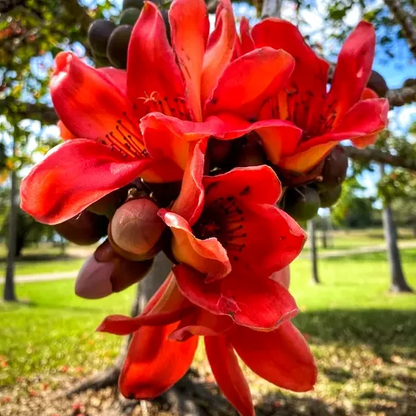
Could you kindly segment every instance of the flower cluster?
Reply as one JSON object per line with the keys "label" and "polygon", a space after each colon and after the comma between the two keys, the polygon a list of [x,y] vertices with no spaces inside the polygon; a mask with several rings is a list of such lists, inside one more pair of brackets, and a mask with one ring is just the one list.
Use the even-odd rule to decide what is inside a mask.
{"label": "flower cluster", "polygon": [[[164,392],[183,376],[191,364],[200,336],[204,337],[207,356],[219,387],[241,415],[254,415],[249,389],[238,363],[237,355],[257,374],[276,385],[295,391],[311,390],[316,380],[316,369],[312,355],[304,339],[290,321],[299,311],[288,289],[289,266],[302,250],[306,234],[290,215],[289,191],[295,186],[311,187],[314,182],[330,181],[334,165],[347,169],[336,157],[340,140],[349,139],[359,147],[371,143],[386,124],[388,104],[365,89],[371,70],[375,45],[374,28],[362,21],[343,45],[328,92],[328,64],[308,47],[294,24],[278,19],[266,19],[251,29],[243,18],[238,35],[230,1],[222,0],[217,8],[215,28],[210,34],[206,6],[203,0],[174,0],[169,11],[170,38],[162,14],[155,4],[146,2],[132,31],[128,51],[126,71],[109,67],[93,69],[69,51],[58,54],[50,88],[53,103],[60,120],[62,142],[32,169],[21,185],[22,208],[43,223],[53,224],[62,235],[79,244],[90,244],[107,235],[107,239],[81,269],[75,291],[85,298],[99,298],[124,289],[142,279],[151,268],[154,256],[162,249],[174,263],[170,274],[139,317],[108,316],[98,330],[123,335],[134,333],[120,380],[120,390],[127,398],[153,398]],[[285,201],[284,211],[278,207],[279,200]]]}

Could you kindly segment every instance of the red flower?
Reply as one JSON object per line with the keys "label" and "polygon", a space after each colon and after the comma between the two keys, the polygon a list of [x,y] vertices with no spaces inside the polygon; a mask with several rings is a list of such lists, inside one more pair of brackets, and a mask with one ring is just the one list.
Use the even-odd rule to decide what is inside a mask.
{"label": "red flower", "polygon": [[161,288],[149,303],[143,314],[135,318],[120,316],[108,316],[97,330],[121,335],[134,332],[133,336],[119,382],[120,390],[126,398],[147,399],[157,397],[172,386],[185,374],[192,362],[198,343],[198,336],[204,337],[207,356],[212,370],[220,389],[242,416],[254,416],[254,410],[248,385],[239,366],[236,353],[248,367],[261,377],[280,387],[299,392],[310,390],[316,381],[317,372],[313,357],[301,333],[288,320],[270,332],[257,331],[235,325],[229,317],[214,315],[202,309],[190,305],[188,301],[182,297],[171,274]]}
{"label": "red flower", "polygon": [[271,18],[263,21],[253,27],[250,34],[246,20],[241,21],[241,32],[240,47],[241,53],[258,48],[271,47],[277,50],[283,50],[295,57],[296,65],[289,83],[284,90],[280,90],[275,96],[265,102],[258,116],[260,120],[279,119],[286,122],[286,130],[291,124],[303,130],[298,136],[292,135],[289,141],[286,135],[266,134],[259,133],[268,157],[272,163],[284,169],[304,173],[316,166],[341,140],[350,139],[358,146],[367,145],[370,141],[361,139],[370,135],[374,138],[377,133],[384,129],[387,123],[387,115],[389,108],[387,100],[362,95],[370,75],[375,49],[375,32],[373,26],[365,21],[361,22],[344,43],[339,56],[329,92],[327,90],[329,64],[320,58],[306,45],[302,36],[296,27],[287,21]]}
{"label": "red flower", "polygon": [[225,174],[203,177],[204,156],[201,150],[203,143],[199,143],[194,146],[192,157],[184,175],[181,193],[170,210],[162,209],[158,213],[172,232],[172,254],[181,265],[175,268],[175,274],[181,293],[193,303],[215,314],[231,316],[236,323],[250,327],[270,329],[293,316],[297,311],[296,305],[290,294],[283,286],[272,281],[270,277],[273,273],[289,265],[301,251],[305,240],[304,232],[293,219],[275,206],[281,194],[281,185],[273,170],[266,165],[247,168],[237,168]]}
{"label": "red flower", "polygon": [[[113,68],[92,69],[68,51],[56,56],[56,67],[51,82],[51,94],[55,109],[62,121],[61,130],[66,141],[52,150],[42,162],[33,168],[21,185],[22,208],[39,221],[51,224],[59,223],[73,217],[100,198],[140,176],[151,182],[169,182],[181,179],[188,152],[188,139],[195,140],[208,137],[231,138],[238,137],[255,128],[264,128],[277,122],[264,122],[253,126],[238,117],[227,115],[211,116],[227,107],[227,111],[250,115],[258,111],[259,105],[274,94],[287,80],[294,67],[294,61],[287,53],[269,48],[260,48],[230,63],[236,38],[234,20],[230,0],[223,0],[217,11],[217,24],[212,34],[208,37],[209,24],[204,0],[174,0],[169,12],[173,49],[169,44],[162,15],[153,3],[147,1],[133,30],[128,52],[127,73]],[[139,128],[139,120],[145,115],[154,111],[141,128],[147,133],[143,136]]]}

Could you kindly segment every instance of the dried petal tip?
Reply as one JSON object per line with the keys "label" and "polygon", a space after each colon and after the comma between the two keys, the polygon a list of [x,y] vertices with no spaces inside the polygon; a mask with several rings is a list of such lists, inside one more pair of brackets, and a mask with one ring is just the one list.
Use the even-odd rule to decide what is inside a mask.
{"label": "dried petal tip", "polygon": [[77,278],[75,285],[75,292],[77,296],[88,299],[97,299],[105,297],[113,293],[111,280],[111,276],[114,270],[114,265],[109,262],[99,262],[91,255],[86,261],[79,272]]}
{"label": "dried petal tip", "polygon": [[131,260],[142,260],[154,257],[158,250],[156,246],[165,228],[164,223],[157,214],[159,207],[151,200],[147,198],[140,198],[128,201],[117,210],[111,222],[109,229],[109,237],[112,245],[115,250],[124,257]]}

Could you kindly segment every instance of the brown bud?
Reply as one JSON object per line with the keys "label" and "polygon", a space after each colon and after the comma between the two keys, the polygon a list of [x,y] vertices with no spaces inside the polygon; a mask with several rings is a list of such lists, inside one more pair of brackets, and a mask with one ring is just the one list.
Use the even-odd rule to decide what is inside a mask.
{"label": "brown bud", "polygon": [[[77,278],[75,286],[75,292],[78,296],[89,299],[98,299],[123,290],[136,283],[146,276],[152,265],[153,260],[140,261],[136,262],[127,260],[117,254],[112,248],[110,244],[107,240],[97,249],[93,256],[87,259],[80,271]],[[102,262],[101,259],[107,259]]]}
{"label": "brown bud", "polygon": [[171,202],[177,198],[180,192],[181,188],[181,181],[165,183],[149,183],[143,181],[145,185],[151,193],[152,198],[153,198],[157,201],[159,205],[164,207],[168,206]]}
{"label": "brown bud", "polygon": [[124,204],[117,210],[112,219],[109,228],[109,238],[114,250],[126,258],[132,260],[143,260],[151,258],[161,249],[156,246],[165,228],[165,224],[157,214],[159,208],[150,198],[141,198],[131,200]]}
{"label": "brown bud", "polygon": [[90,245],[96,242],[107,233],[108,220],[106,217],[97,215],[87,211],[83,211],[79,215],[60,224],[54,225],[55,229],[61,236],[74,243],[80,245]]}
{"label": "brown bud", "polygon": [[258,138],[256,134],[252,134],[247,137],[247,142],[242,146],[240,148],[235,161],[235,166],[240,167],[259,166],[257,165],[267,164],[267,158]]}
{"label": "brown bud", "polygon": [[318,180],[320,187],[324,188],[328,188],[337,186],[341,184],[345,179],[348,166],[348,158],[344,150],[341,146],[336,146],[327,157],[324,164],[322,171],[321,176]]}
{"label": "brown bud", "polygon": [[379,97],[385,97],[387,93],[388,89],[388,87],[384,78],[377,72],[373,70],[367,83],[367,87],[371,89],[376,92]]}
{"label": "brown bud", "polygon": [[214,138],[210,138],[208,145],[208,154],[211,168],[217,167],[221,167],[226,161],[229,154],[231,150],[232,144],[232,140],[219,140]]}
{"label": "brown bud", "polygon": [[125,187],[114,191],[100,199],[93,204],[88,207],[87,210],[98,215],[102,215],[111,218],[118,207],[122,205],[125,201],[128,193],[128,187]]}

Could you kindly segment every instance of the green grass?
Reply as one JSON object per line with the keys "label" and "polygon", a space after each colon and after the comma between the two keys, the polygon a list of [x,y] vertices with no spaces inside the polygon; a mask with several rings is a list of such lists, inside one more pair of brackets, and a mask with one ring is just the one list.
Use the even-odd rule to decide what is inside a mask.
{"label": "green grass", "polygon": [[99,334],[94,332],[101,321],[108,313],[128,313],[133,297],[132,289],[102,300],[88,301],[75,297],[72,280],[63,281],[17,284],[17,297],[26,304],[0,304],[0,353],[7,362],[7,367],[0,369],[0,386],[12,383],[19,377],[48,373],[55,374],[66,367],[70,370],[81,366],[84,372],[89,372],[93,369],[102,367],[111,362],[117,352],[121,338],[110,335]]}

